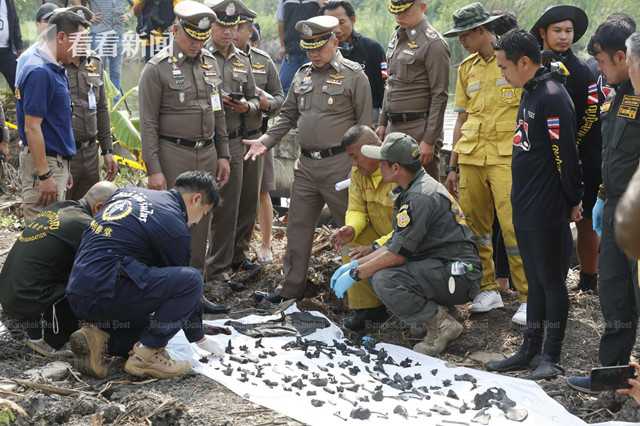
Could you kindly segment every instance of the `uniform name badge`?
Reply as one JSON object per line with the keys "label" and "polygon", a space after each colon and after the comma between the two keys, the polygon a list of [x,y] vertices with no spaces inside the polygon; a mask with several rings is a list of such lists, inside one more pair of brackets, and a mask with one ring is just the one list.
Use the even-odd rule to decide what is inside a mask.
{"label": "uniform name badge", "polygon": [[640,97],[638,96],[625,95],[619,108],[618,113],[618,117],[627,118],[633,120],[635,120],[637,116],[638,110],[640,106]]}
{"label": "uniform name badge", "polygon": [[217,91],[216,91],[211,94],[211,105],[212,109],[214,112],[218,112],[222,110],[222,106],[220,98]]}
{"label": "uniform name badge", "polygon": [[97,103],[95,93],[93,86],[91,86],[88,93],[88,108],[91,110],[95,110],[97,107]]}

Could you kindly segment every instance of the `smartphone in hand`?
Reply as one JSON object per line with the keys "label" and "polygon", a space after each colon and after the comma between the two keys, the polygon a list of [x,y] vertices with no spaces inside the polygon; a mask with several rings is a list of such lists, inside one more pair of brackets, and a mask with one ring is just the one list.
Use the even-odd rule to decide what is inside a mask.
{"label": "smartphone in hand", "polygon": [[636,371],[634,367],[630,366],[615,366],[609,367],[594,368],[591,372],[591,391],[604,391],[631,388],[627,381],[630,379],[636,378]]}

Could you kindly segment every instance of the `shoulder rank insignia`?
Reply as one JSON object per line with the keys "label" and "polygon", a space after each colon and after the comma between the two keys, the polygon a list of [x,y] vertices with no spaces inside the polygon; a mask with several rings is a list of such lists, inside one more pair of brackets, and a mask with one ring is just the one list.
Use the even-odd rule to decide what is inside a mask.
{"label": "shoulder rank insignia", "polygon": [[260,70],[265,68],[265,64],[253,63],[252,66],[253,69]]}
{"label": "shoulder rank insignia", "polygon": [[637,116],[638,110],[640,106],[640,96],[624,95],[623,99],[618,111],[617,116],[620,117],[635,120]]}
{"label": "shoulder rank insignia", "polygon": [[411,49],[416,49],[418,48],[418,44],[417,43],[413,41],[409,41],[407,44],[407,46]]}
{"label": "shoulder rank insignia", "polygon": [[204,62],[202,63],[201,64],[201,68],[205,70],[208,70],[212,68],[212,67],[213,66],[208,64]]}
{"label": "shoulder rank insignia", "polygon": [[245,68],[245,64],[242,62],[237,60],[233,62],[233,66],[239,68]]}
{"label": "shoulder rank insignia", "polygon": [[341,80],[345,79],[344,75],[340,74],[330,74],[330,76],[329,77],[334,80]]}
{"label": "shoulder rank insignia", "polygon": [[97,69],[96,65],[92,62],[88,61],[86,65],[85,64],[85,68],[88,72],[92,73],[94,73],[98,70]]}
{"label": "shoulder rank insignia", "polygon": [[402,209],[396,216],[397,226],[400,228],[405,228],[410,224],[411,220],[410,216],[407,209]]}

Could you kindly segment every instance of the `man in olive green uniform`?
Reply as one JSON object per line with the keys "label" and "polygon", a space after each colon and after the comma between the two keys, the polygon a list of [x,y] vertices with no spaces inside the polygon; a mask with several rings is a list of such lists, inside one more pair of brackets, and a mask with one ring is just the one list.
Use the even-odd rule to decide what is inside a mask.
{"label": "man in olive green uniform", "polygon": [[376,132],[381,139],[390,132],[401,132],[411,135],[419,142],[421,154],[421,162],[431,176],[439,181],[439,151],[442,145],[444,116],[448,98],[450,59],[449,48],[443,39],[427,21],[424,15],[427,7],[425,0],[391,0],[387,9],[393,14],[399,26],[388,46],[387,54],[388,70],[388,78],[382,110]]}
{"label": "man in olive green uniform", "polygon": [[[268,53],[251,46],[250,40],[253,33],[253,22],[256,17],[255,13],[249,9],[240,12],[240,19],[236,47],[241,50],[249,56],[260,102],[260,110],[248,113],[246,117],[246,126],[249,133],[259,132],[249,138],[254,139],[260,136],[266,123],[267,117],[277,114],[284,101],[284,94],[275,64]],[[248,265],[247,253],[256,217],[264,166],[267,157],[261,158],[254,162],[243,162],[243,184],[239,207],[239,214],[236,232],[236,244],[234,249],[233,266]]]}
{"label": "man in olive green uniform", "polygon": [[[214,210],[211,228],[211,242],[207,256],[207,270],[209,277],[216,281],[226,281],[233,261],[241,195],[245,188],[242,160],[245,150],[241,142],[242,138],[253,137],[259,134],[260,128],[250,130],[247,126],[248,114],[260,112],[259,101],[248,55],[235,47],[233,43],[237,35],[240,12],[249,10],[240,0],[211,0],[206,3],[218,15],[218,21],[212,26],[212,36],[207,48],[217,61],[221,73],[222,83],[221,88],[229,140],[231,172],[228,184],[221,191],[223,203]],[[253,211],[254,218],[257,207],[257,200],[255,204],[246,208]],[[257,175],[247,177],[259,182]],[[255,183],[249,182],[247,187],[251,187]]]}
{"label": "man in olive green uniform", "polygon": [[[215,58],[202,47],[209,36],[209,30],[216,17],[210,9],[200,3],[189,0],[184,0],[176,5],[174,10],[178,18],[173,28],[174,42],[154,56],[145,66],[140,79],[139,88],[142,146],[142,154],[148,170],[150,189],[163,190],[172,187],[177,176],[184,171],[195,170],[207,171],[216,174],[219,186],[225,186],[229,176],[229,157],[228,140],[220,90],[221,77]],[[192,228],[191,265],[203,271],[210,219],[210,215]]]}
{"label": "man in olive green uniform", "polygon": [[301,67],[294,77],[291,88],[275,124],[260,139],[242,141],[251,147],[244,159],[254,159],[263,154],[281,140],[289,130],[297,126],[302,156],[295,171],[287,229],[287,251],[284,262],[285,282],[280,292],[266,295],[267,301],[276,302],[286,299],[304,297],[308,265],[316,223],[326,202],[338,226],[343,226],[348,202],[348,191],[335,191],[335,184],[347,178],[351,169],[351,160],[341,142],[342,137],[350,127],[357,124],[370,125],[372,114],[372,97],[369,83],[360,65],[343,58],[338,49],[338,40],[333,32],[339,23],[336,17],[328,16],[319,16],[296,23],[296,30],[301,33],[300,46],[306,50],[311,62]]}
{"label": "man in olive green uniform", "polygon": [[[70,170],[73,180],[73,187],[67,191],[66,198],[70,200],[79,200],[96,183],[100,180],[99,160],[97,138],[107,174],[106,179],[110,181],[114,179],[118,168],[113,156],[109,114],[103,79],[103,65],[99,57],[90,55],[84,56],[75,56],[70,64],[65,65],[69,82],[69,88],[72,105],[72,118],[73,130],[76,146],[76,155],[70,160]],[[82,13],[84,18],[89,20],[93,19],[93,13],[87,8],[80,6],[75,6],[68,9]]]}

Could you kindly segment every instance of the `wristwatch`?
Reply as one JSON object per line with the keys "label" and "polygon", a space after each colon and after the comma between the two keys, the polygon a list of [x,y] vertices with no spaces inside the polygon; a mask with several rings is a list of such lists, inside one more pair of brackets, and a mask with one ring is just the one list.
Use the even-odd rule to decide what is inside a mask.
{"label": "wristwatch", "polygon": [[101,155],[104,156],[109,154],[113,154],[113,149],[110,148],[108,149],[101,150]]}
{"label": "wristwatch", "polygon": [[446,173],[448,174],[452,172],[459,173],[459,167],[457,165],[455,166],[448,165],[446,169]]}
{"label": "wristwatch", "polygon": [[351,278],[355,281],[360,281],[358,268],[357,266],[350,269],[349,274]]}

